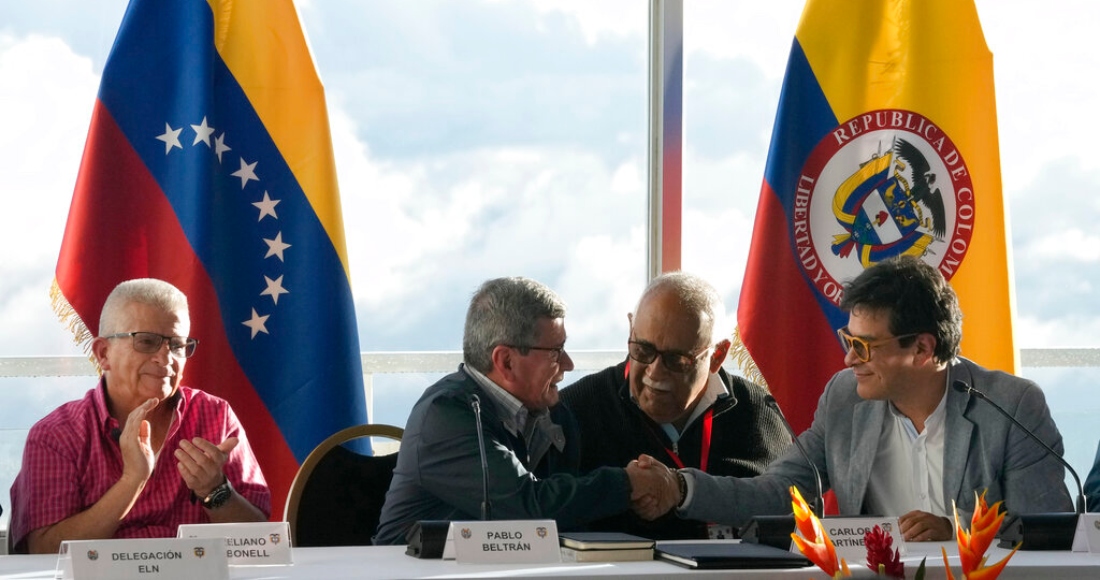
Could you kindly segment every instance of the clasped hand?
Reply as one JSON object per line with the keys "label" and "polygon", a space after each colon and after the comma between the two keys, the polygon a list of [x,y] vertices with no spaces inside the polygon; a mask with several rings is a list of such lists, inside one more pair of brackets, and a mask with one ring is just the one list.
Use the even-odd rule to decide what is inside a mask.
{"label": "clasped hand", "polygon": [[643,454],[636,460],[630,462],[626,468],[632,488],[632,509],[642,518],[652,520],[662,516],[680,503],[681,497],[678,480],[675,472],[651,456]]}

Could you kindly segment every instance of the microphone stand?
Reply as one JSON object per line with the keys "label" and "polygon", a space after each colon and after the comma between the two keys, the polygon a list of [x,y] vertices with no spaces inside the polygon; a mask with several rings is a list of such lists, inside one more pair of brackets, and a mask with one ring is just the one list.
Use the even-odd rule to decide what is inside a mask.
{"label": "microphone stand", "polygon": [[[791,535],[796,526],[794,515],[756,515],[744,526],[739,531],[742,542],[764,544],[786,551],[791,546]],[[819,519],[824,517],[824,508],[823,491],[820,473],[816,465],[812,460],[779,407],[777,402],[770,394],[765,396],[765,404],[773,409],[779,416],[786,430],[802,457],[812,469],[815,481],[817,494],[813,501],[813,510]]]}
{"label": "microphone stand", "polygon": [[482,424],[480,400],[477,394],[470,394],[470,404],[474,412],[478,439],[483,482],[483,494],[482,511],[481,516],[483,521],[487,521],[491,520],[491,507],[489,489],[489,483],[487,459]]}
{"label": "microphone stand", "polygon": [[772,395],[768,394],[765,398],[765,404],[775,410],[797,449],[803,458],[809,465],[813,471],[816,487],[816,495],[813,506],[814,512],[820,519],[824,517],[824,508],[823,491],[820,473],[817,467],[810,457],[780,408],[776,400]]}
{"label": "microphone stand", "polygon": [[1003,530],[999,547],[1012,548],[1016,542],[1022,543],[1022,550],[1071,550],[1076,525],[1081,514],[1086,512],[1086,498],[1080,478],[1074,469],[1063,457],[1007,411],[981,391],[960,380],[952,382],[952,388],[960,392],[969,394],[987,403],[1010,421],[1031,439],[1036,442],[1071,474],[1077,484],[1078,492],[1076,503],[1076,512],[1071,514],[1061,513],[1019,514],[1018,519]]}

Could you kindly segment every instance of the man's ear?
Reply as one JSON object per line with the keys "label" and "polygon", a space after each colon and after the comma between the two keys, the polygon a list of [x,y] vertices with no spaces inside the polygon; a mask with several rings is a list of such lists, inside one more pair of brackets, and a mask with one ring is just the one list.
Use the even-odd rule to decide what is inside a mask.
{"label": "man's ear", "polygon": [[491,354],[491,359],[493,367],[491,373],[496,376],[491,378],[499,378],[503,388],[504,383],[512,381],[514,374],[513,370],[515,350],[511,348],[501,345],[497,345],[493,350]]}
{"label": "man's ear", "polygon": [[108,339],[103,337],[97,337],[93,339],[91,346],[91,351],[101,371],[105,371],[110,370],[109,356],[107,356],[108,346]]}
{"label": "man's ear", "polygon": [[934,359],[935,355],[935,349],[937,345],[937,340],[935,336],[930,333],[921,333],[915,338],[916,352],[919,362],[923,363],[930,359]]}
{"label": "man's ear", "polygon": [[730,340],[724,339],[716,345],[710,359],[710,373],[716,373],[720,369],[728,354],[731,344]]}

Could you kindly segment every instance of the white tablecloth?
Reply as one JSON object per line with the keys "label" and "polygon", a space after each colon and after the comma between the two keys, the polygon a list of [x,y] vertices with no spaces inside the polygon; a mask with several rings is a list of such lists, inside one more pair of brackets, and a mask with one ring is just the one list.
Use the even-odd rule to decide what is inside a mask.
{"label": "white tablecloth", "polygon": [[[828,578],[816,568],[785,570],[691,570],[662,561],[583,564],[572,563],[533,565],[482,565],[460,564],[450,560],[422,560],[406,556],[403,547],[381,547],[297,548],[294,553],[295,565],[286,567],[230,567],[230,579],[272,580],[282,579],[301,580],[380,579],[413,578],[423,579],[536,577],[541,578],[665,578],[684,575],[713,575],[725,577],[767,578]],[[1100,579],[1100,555],[1063,552],[1017,552],[1000,578],[1007,579],[1057,578],[1062,579]],[[961,576],[955,543],[911,543],[905,560],[907,577],[912,578],[922,557],[928,556],[928,580],[946,579],[939,547],[946,546],[952,568],[957,578]],[[53,578],[57,556],[0,556],[0,580]],[[991,547],[990,563],[1000,560],[1008,551]],[[855,569],[856,574],[868,578],[866,569]]]}

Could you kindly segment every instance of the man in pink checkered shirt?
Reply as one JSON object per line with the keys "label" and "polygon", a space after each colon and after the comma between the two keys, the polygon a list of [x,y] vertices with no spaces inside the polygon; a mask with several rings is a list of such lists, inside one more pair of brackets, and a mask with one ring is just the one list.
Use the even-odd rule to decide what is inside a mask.
{"label": "man in pink checkered shirt", "polygon": [[159,280],[141,279],[121,283],[109,295],[101,312],[100,335],[92,341],[92,351],[102,371],[101,381],[82,399],[64,404],[37,423],[29,432],[20,473],[11,487],[12,510],[9,537],[15,552],[52,553],[66,540],[113,538],[175,537],[179,523],[266,521],[271,511],[270,492],[236,415],[224,400],[180,384],[186,360],[194,353],[198,341],[188,337],[190,322],[186,297],[175,286]]}

